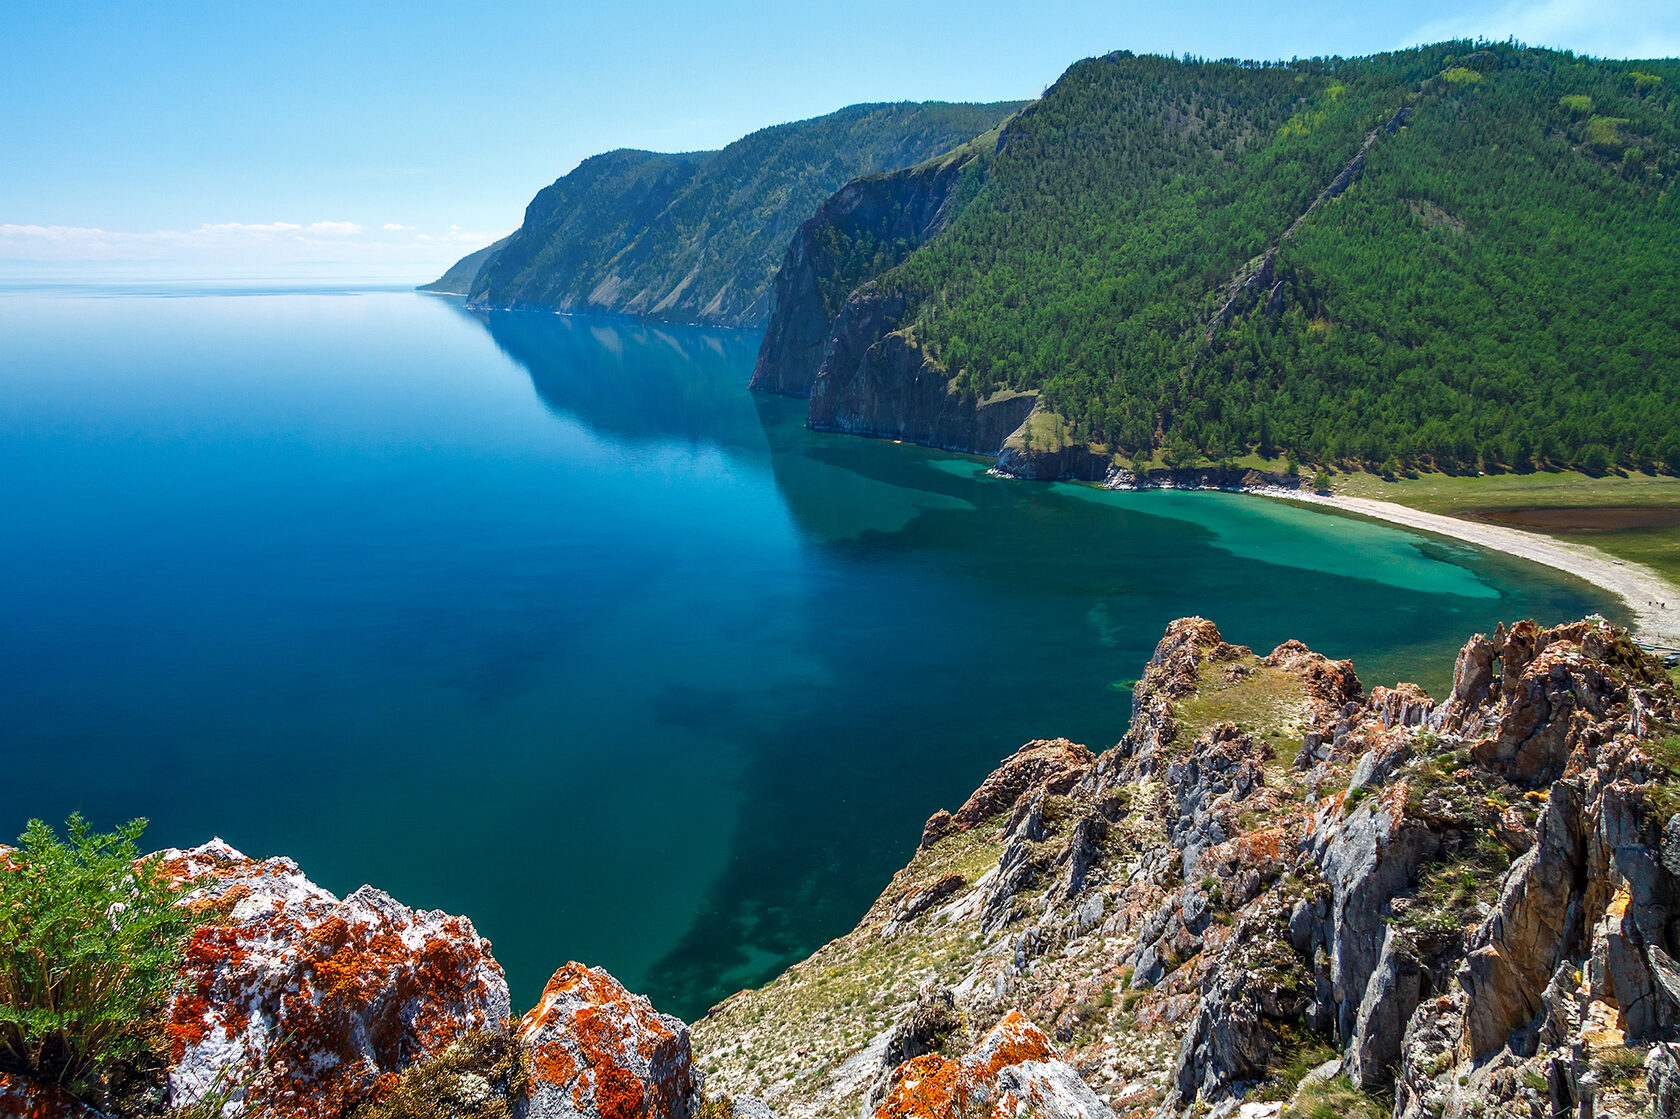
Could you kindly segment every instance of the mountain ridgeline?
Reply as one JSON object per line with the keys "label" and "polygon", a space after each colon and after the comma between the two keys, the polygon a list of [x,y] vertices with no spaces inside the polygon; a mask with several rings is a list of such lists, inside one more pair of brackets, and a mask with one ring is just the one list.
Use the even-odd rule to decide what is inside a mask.
{"label": "mountain ridgeline", "polygon": [[[755,326],[769,315],[768,287],[795,228],[828,196],[853,178],[909,166],[949,150],[996,126],[1021,104],[894,103],[857,105],[823,117],[766,128],[713,152],[669,154],[621,150],[592,157],[536,195],[519,230],[488,250],[475,268],[466,258],[430,288],[464,292],[478,306],[620,313],[667,320]],[[459,274],[473,272],[463,287]]]}
{"label": "mountain ridgeline", "polygon": [[1184,61],[1119,53],[1080,62],[998,132],[946,158],[849,184],[801,227],[786,255],[754,385],[810,397],[810,425],[1003,455],[1003,465],[1026,475],[1094,474],[1144,459],[1175,466],[1289,452],[1304,460],[1460,469],[1558,464],[1680,466],[1680,198],[1680,63],[1603,61],[1509,44],[1455,42],[1365,58],[1268,64]]}

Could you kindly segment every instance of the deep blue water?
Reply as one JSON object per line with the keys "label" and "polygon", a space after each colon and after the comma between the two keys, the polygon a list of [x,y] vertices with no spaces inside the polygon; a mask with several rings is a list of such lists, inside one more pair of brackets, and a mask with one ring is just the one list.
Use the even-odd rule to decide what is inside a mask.
{"label": "deep blue water", "polygon": [[0,837],[80,809],[99,826],[145,814],[152,845],[193,844],[217,834],[253,855],[286,854],[338,893],[370,881],[410,904],[468,914],[493,942],[522,1005],[568,957],[606,966],[666,1009],[689,1016],[848,929],[912,849],[928,813],[957,805],[1000,758],[1029,738],[1064,735],[1104,748],[1125,730],[1133,681],[1168,620],[1192,612],[1214,618],[1230,639],[1265,649],[1291,636],[1356,663],[1367,685],[1407,676],[1439,689],[1466,634],[1521,615],[1556,620],[1611,606],[1599,593],[1526,564],[1366,523],[1228,494],[1129,494],[992,480],[977,459],[803,430],[803,403],[746,392],[757,335],[535,314],[468,315],[453,301],[407,293],[67,291],[0,291]]}

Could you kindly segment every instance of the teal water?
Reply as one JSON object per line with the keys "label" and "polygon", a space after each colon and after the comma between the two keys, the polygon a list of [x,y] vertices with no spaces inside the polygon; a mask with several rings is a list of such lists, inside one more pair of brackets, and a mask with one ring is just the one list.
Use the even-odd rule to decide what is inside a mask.
{"label": "teal water", "polygon": [[1216,619],[1229,639],[1265,649],[1291,636],[1356,663],[1367,685],[1410,676],[1438,690],[1464,635],[1518,615],[1557,620],[1610,606],[1596,591],[1500,556],[1282,504],[1218,494],[1127,494],[990,479],[978,460],[879,441],[805,432],[802,403],[745,392],[757,335],[534,314],[468,315],[455,302],[407,293],[211,291],[0,292],[0,836],[80,809],[101,826],[145,814],[157,846],[222,837],[253,855],[286,854],[338,893],[370,881],[410,904],[468,914],[491,940],[522,1005],[566,958],[604,965],[665,1008],[689,1017],[847,930],[913,849],[926,815],[958,804],[996,762],[1028,738],[1063,735],[1103,748],[1124,732],[1134,681],[1168,620],[1192,612]]}

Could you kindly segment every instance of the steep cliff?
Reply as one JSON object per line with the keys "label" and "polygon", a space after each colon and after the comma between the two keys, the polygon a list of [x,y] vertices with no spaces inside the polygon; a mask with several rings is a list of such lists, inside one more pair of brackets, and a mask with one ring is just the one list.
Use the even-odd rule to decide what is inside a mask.
{"label": "steep cliff", "polygon": [[826,116],[760,130],[717,151],[676,154],[619,151],[593,157],[535,195],[520,228],[482,261],[470,283],[470,301],[478,307],[517,307],[621,313],[661,319],[740,325],[761,323],[768,314],[768,285],[796,227],[824,198],[853,178],[912,165],[958,146],[998,124],[1017,104],[975,105],[931,102],[857,105]]}
{"label": "steep cliff", "polygon": [[1038,1025],[1116,1115],[1271,1115],[1290,1105],[1309,1114],[1432,1116],[1680,1115],[1675,1040],[1680,1008],[1674,956],[1680,920],[1680,858],[1667,858],[1680,833],[1680,705],[1665,674],[1617,628],[1595,620],[1544,630],[1527,621],[1471,641],[1459,658],[1452,694],[1439,705],[1411,684],[1365,692],[1352,669],[1289,641],[1264,657],[1225,642],[1211,622],[1187,618],[1170,626],[1136,690],[1132,725],[1118,746],[1098,756],[1068,741],[1029,743],[957,811],[930,818],[917,853],[857,928],[763,989],[733,996],[696,1025],[696,1046],[715,1090],[755,1091],[786,1116],[962,1114],[936,1077],[906,1088],[916,1053],[958,1054],[1015,1013]]}
{"label": "steep cliff", "polygon": [[1031,394],[1002,391],[982,400],[958,391],[945,371],[930,359],[911,334],[897,328],[905,306],[903,298],[866,285],[848,297],[831,329],[822,364],[811,384],[807,423],[814,429],[883,436],[959,451],[993,453],[1027,417],[1037,399]]}
{"label": "steep cliff", "polygon": [[983,180],[987,162],[995,151],[1001,130],[993,130],[949,153],[905,170],[855,180],[829,198],[801,225],[789,245],[769,293],[773,312],[751,380],[751,388],[798,396],[808,396],[836,320],[849,294],[868,280],[892,268],[947,225]]}

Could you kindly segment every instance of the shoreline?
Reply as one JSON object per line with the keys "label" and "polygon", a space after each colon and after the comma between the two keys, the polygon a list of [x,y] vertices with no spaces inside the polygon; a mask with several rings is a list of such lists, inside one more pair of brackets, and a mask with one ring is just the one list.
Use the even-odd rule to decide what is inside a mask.
{"label": "shoreline", "polygon": [[1431,513],[1395,503],[1373,499],[1315,493],[1270,486],[1243,487],[1241,492],[1268,498],[1317,505],[1434,534],[1498,551],[1568,573],[1617,596],[1631,613],[1634,636],[1643,645],[1664,653],[1680,650],[1680,590],[1646,565],[1616,559],[1591,545],[1562,541],[1534,532]]}

